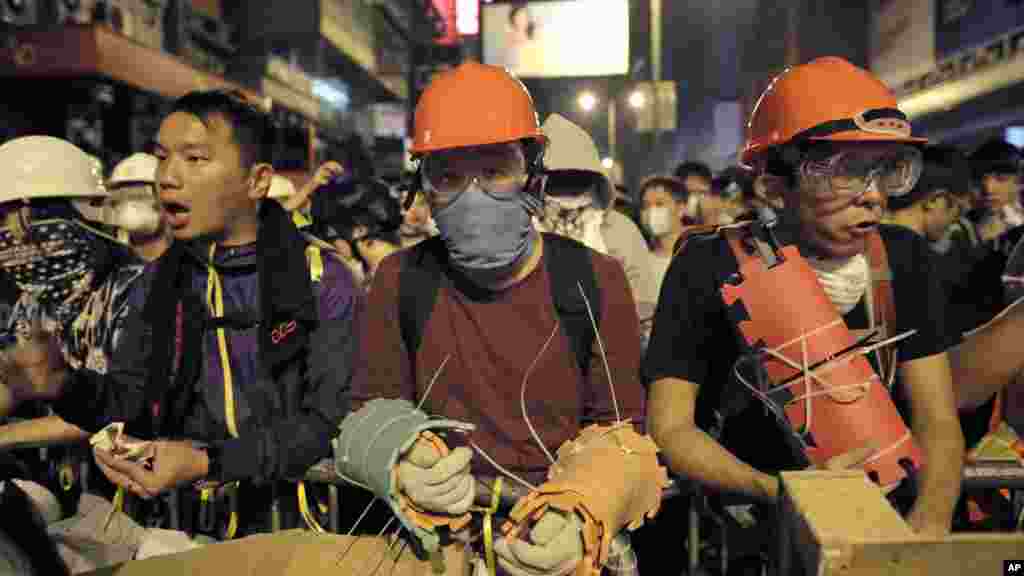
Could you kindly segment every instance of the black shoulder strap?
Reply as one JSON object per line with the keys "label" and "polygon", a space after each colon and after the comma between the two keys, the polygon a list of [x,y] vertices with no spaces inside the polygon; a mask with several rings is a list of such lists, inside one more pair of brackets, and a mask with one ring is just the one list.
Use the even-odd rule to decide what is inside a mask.
{"label": "black shoulder strap", "polygon": [[444,246],[441,237],[434,236],[412,247],[403,255],[399,275],[399,320],[401,335],[408,353],[412,354],[418,349],[426,322],[433,310],[437,292],[440,286],[444,253]]}
{"label": "black shoulder strap", "polygon": [[[592,263],[590,250],[577,241],[557,235],[544,233],[545,263],[551,283],[554,305],[564,332],[569,341],[583,374],[588,372],[595,339],[595,333],[587,307],[588,302],[596,325],[600,327],[601,297]],[[584,291],[581,295],[580,285]]]}
{"label": "black shoulder strap", "polygon": [[[552,234],[544,234],[545,263],[551,282],[554,305],[561,324],[583,373],[588,371],[595,337],[587,307],[589,301],[596,325],[600,326],[601,298],[593,268],[589,249],[576,241]],[[445,248],[440,237],[433,237],[413,247],[404,255],[399,275],[399,314],[402,339],[409,353],[418,350],[425,325],[433,310],[441,279]],[[586,298],[579,292],[581,284]]]}

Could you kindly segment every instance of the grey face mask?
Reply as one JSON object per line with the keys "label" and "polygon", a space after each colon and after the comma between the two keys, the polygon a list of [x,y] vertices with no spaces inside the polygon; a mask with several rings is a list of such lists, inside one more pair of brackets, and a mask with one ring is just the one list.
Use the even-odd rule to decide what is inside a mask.
{"label": "grey face mask", "polygon": [[530,253],[536,232],[531,222],[531,212],[537,212],[537,199],[520,191],[506,199],[497,198],[488,193],[474,181],[450,204],[434,212],[433,216],[442,237],[448,249],[450,261],[457,267],[470,272],[498,272],[510,269]]}

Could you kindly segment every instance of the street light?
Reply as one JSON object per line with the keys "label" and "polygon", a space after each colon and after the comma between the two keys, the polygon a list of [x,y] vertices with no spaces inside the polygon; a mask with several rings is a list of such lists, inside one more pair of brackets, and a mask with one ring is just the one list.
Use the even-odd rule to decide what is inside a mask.
{"label": "street light", "polygon": [[596,106],[598,101],[596,95],[589,91],[584,91],[579,95],[577,100],[578,104],[583,111],[588,112],[592,111]]}
{"label": "street light", "polygon": [[637,89],[637,90],[632,91],[628,98],[628,101],[631,108],[639,110],[643,108],[646,104],[646,97],[645,93],[641,90]]}

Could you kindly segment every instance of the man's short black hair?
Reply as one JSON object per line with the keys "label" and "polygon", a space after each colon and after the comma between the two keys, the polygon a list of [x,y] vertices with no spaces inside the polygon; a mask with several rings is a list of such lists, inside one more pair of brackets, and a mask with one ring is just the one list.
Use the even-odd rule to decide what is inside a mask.
{"label": "man's short black hair", "polygon": [[214,116],[219,116],[232,128],[232,139],[239,146],[242,164],[245,169],[259,163],[272,163],[273,158],[274,138],[273,123],[268,115],[249,102],[243,93],[233,90],[191,91],[173,102],[167,115],[179,112],[191,114],[207,125]]}
{"label": "man's short black hair", "polygon": [[971,154],[969,159],[971,171],[975,180],[980,180],[990,174],[996,174],[1019,173],[1022,157],[1021,151],[1017,147],[1002,140],[994,139],[986,142]]}
{"label": "man's short black hair", "polygon": [[955,196],[970,196],[971,177],[970,166],[966,154],[956,147],[943,145],[928,146],[925,150],[925,162],[929,161],[929,158],[935,158],[934,162],[949,167],[951,171],[951,179],[948,190]]}
{"label": "man's short black hair", "polygon": [[646,178],[640,183],[640,200],[642,201],[647,190],[655,186],[660,186],[666,189],[676,202],[681,203],[685,203],[689,200],[690,191],[686,188],[683,180],[675,177],[664,175],[654,175]]}
{"label": "man's short black hair", "polygon": [[675,169],[675,177],[684,182],[690,176],[697,176],[703,178],[710,184],[713,179],[712,171],[706,164],[699,162],[686,162],[681,164]]}
{"label": "man's short black hair", "polygon": [[366,228],[366,237],[383,240],[397,246],[401,245],[400,229],[403,219],[399,200],[392,192],[387,183],[381,180],[364,178],[343,178],[318,188],[313,195],[312,216],[315,234],[326,240],[344,239],[351,242],[356,239],[354,235],[357,228]]}

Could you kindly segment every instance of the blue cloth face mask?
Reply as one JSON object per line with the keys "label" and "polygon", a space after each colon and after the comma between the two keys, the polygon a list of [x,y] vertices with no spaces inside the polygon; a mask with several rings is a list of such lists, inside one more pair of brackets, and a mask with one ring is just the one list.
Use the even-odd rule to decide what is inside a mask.
{"label": "blue cloth face mask", "polygon": [[486,192],[475,180],[450,204],[432,213],[440,234],[448,249],[450,262],[457,267],[469,272],[499,273],[510,269],[531,253],[536,233],[531,220],[531,210],[536,211],[537,204],[532,196],[523,193],[521,188],[507,198],[498,198]]}

